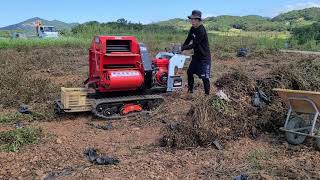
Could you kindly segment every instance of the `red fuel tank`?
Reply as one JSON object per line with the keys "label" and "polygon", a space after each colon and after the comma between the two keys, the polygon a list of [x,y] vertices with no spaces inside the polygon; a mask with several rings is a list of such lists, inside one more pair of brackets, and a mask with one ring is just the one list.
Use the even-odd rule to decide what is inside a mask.
{"label": "red fuel tank", "polygon": [[140,71],[136,70],[110,70],[112,71],[108,71],[106,79],[107,79],[108,88],[106,88],[110,91],[127,91],[136,90],[142,86],[144,82],[144,80],[143,76]]}

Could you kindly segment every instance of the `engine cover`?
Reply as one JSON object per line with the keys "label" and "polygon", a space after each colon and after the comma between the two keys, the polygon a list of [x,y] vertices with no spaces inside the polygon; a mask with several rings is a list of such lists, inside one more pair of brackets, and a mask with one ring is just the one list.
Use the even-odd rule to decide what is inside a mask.
{"label": "engine cover", "polygon": [[127,91],[136,90],[140,88],[143,84],[144,82],[144,78],[140,71],[136,70],[110,70],[112,71],[108,71],[106,78],[107,82],[107,89],[110,91]]}
{"label": "engine cover", "polygon": [[153,65],[154,65],[156,69],[155,74],[155,80],[157,84],[157,85],[162,86],[166,86],[167,84],[168,72],[169,60],[164,58],[160,59],[153,59]]}

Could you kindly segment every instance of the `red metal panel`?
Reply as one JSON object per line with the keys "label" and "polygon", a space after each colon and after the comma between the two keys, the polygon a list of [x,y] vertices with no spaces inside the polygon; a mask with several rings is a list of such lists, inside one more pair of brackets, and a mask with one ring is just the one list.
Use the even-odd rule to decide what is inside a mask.
{"label": "red metal panel", "polygon": [[[89,78],[87,83],[94,83],[100,92],[125,91],[137,90],[143,85],[144,81],[144,70],[141,58],[139,45],[135,37],[131,36],[97,36],[93,39],[89,53]],[[117,40],[112,43],[118,43],[123,40],[127,46],[129,40],[130,52],[118,52],[108,51],[109,52],[107,55],[107,45],[108,41]],[[119,43],[122,45],[122,42]]]}

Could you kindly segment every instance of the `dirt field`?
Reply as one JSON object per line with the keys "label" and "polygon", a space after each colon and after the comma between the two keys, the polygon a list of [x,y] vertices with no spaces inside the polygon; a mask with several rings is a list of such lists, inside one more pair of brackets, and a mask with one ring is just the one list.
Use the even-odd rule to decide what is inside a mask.
{"label": "dirt field", "polygon": [[[194,95],[189,95],[184,91],[166,95],[166,100],[163,106],[157,111],[152,113],[151,117],[147,116],[118,121],[106,121],[96,119],[89,114],[70,115],[66,117],[55,119],[48,114],[46,118],[33,121],[21,120],[24,127],[40,128],[43,132],[39,143],[22,147],[18,152],[0,152],[0,179],[140,179],[231,179],[239,175],[247,175],[251,179],[320,179],[320,152],[313,147],[313,140],[309,140],[304,145],[294,146],[288,144],[282,133],[264,133],[255,138],[245,137],[235,141],[229,141],[223,144],[224,150],[218,150],[213,147],[203,147],[179,149],[164,148],[160,146],[159,142],[163,135],[163,128],[172,122],[183,121],[191,106],[196,98],[203,98],[201,82]],[[87,50],[71,48],[66,50],[62,48],[46,49],[0,50],[1,70],[9,72],[2,72],[2,81],[5,88],[1,92],[1,107],[0,113],[4,115],[10,112],[14,112],[21,102],[27,103],[32,110],[48,113],[55,97],[59,96],[59,86],[72,87],[81,86],[87,75]],[[215,79],[232,70],[240,68],[253,73],[254,76],[264,77],[275,67],[292,62],[307,59],[319,59],[318,55],[303,55],[279,53],[273,54],[257,55],[247,58],[228,58],[220,59],[214,58],[213,73]],[[96,148],[102,153],[120,159],[120,164],[112,166],[102,166],[90,164],[83,154],[83,150],[89,147]],[[10,89],[11,85],[3,82],[8,77],[18,78],[23,88]],[[41,88],[37,88],[31,93],[26,93],[35,87],[27,85],[35,79],[51,83]],[[16,122],[0,124],[0,133],[15,129]],[[108,130],[97,129],[89,123],[103,125],[112,124],[112,128]],[[29,97],[36,97],[35,101]],[[17,90],[16,94],[12,93]]]}

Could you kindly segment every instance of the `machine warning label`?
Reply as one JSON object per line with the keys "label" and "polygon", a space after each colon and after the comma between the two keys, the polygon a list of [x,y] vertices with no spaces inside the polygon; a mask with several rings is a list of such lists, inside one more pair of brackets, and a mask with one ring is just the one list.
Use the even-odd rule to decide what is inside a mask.
{"label": "machine warning label", "polygon": [[140,50],[143,51],[147,51],[147,48],[145,47],[140,47]]}
{"label": "machine warning label", "polygon": [[136,76],[140,76],[139,72],[135,71],[123,71],[125,72],[121,71],[117,71],[119,72],[111,72],[111,76],[114,77],[129,77]]}

